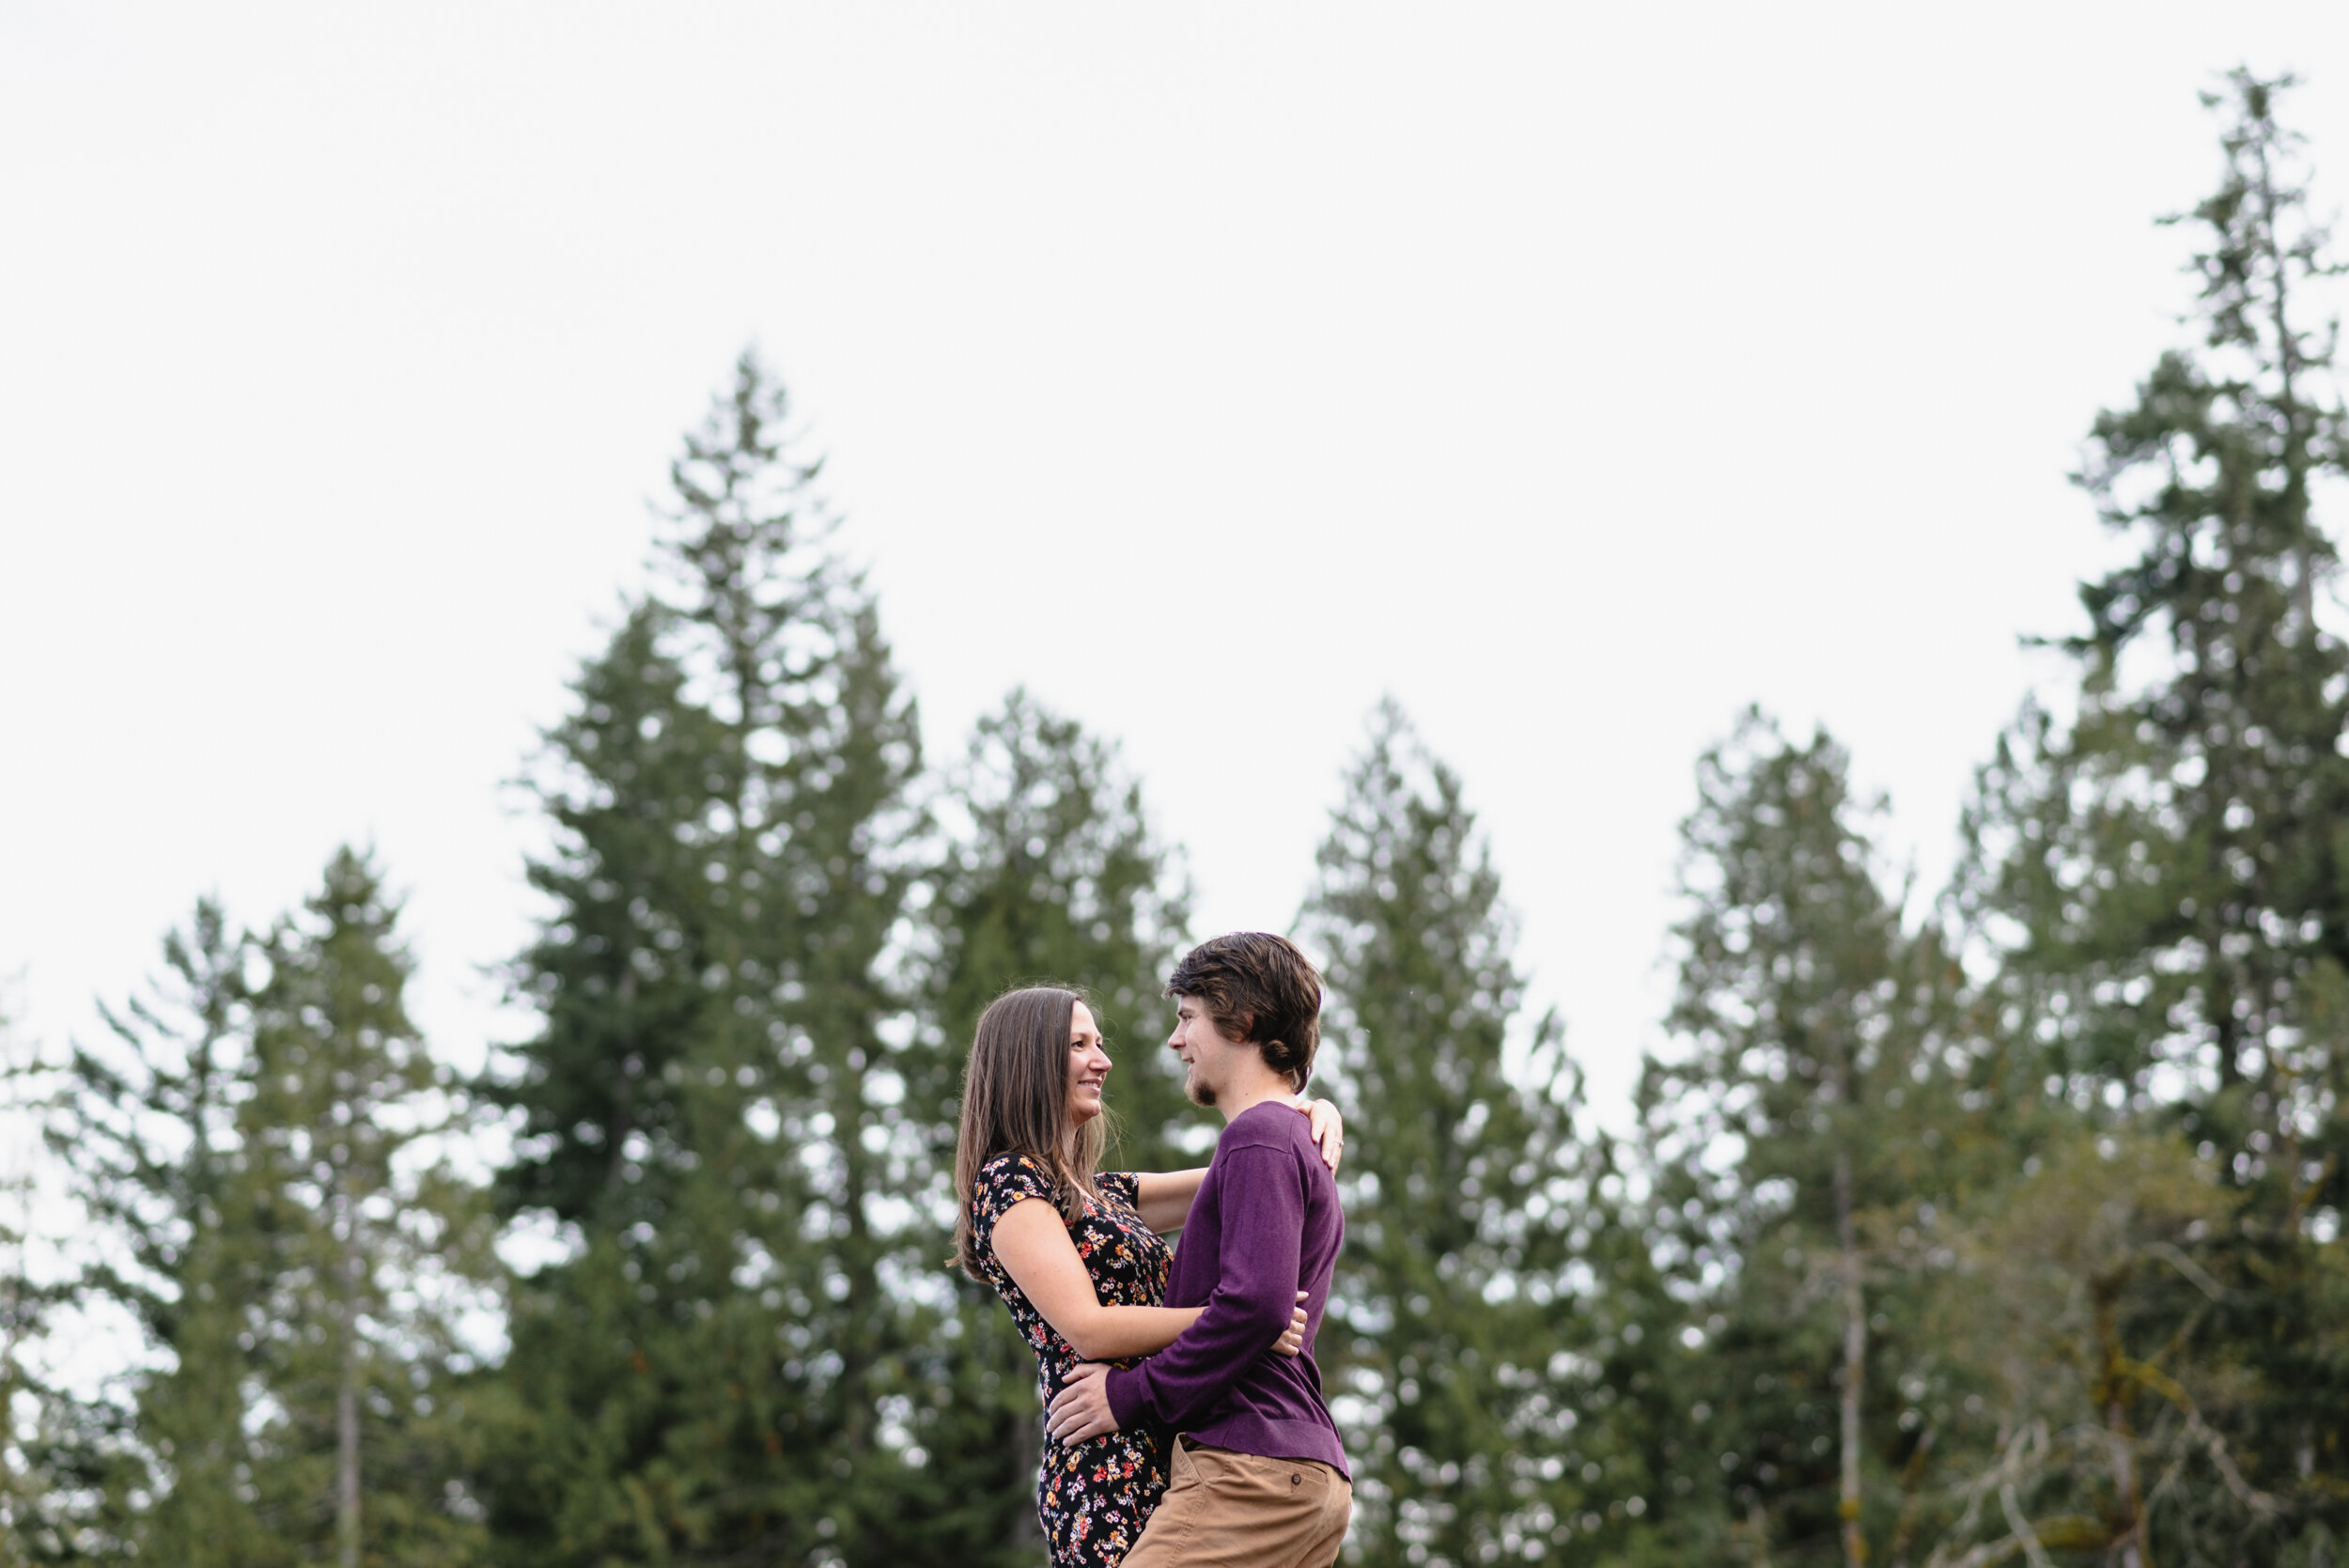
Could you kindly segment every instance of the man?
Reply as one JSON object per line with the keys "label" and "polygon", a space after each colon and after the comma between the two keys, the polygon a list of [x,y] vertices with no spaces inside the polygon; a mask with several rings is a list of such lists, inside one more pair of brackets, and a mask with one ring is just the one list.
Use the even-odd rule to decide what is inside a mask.
{"label": "man", "polygon": [[[1216,938],[1185,955],[1167,985],[1179,1014],[1169,1046],[1185,1063],[1190,1098],[1223,1112],[1227,1125],[1195,1199],[1174,1261],[1165,1305],[1206,1309],[1172,1345],[1130,1370],[1081,1366],[1051,1403],[1047,1427],[1055,1438],[1072,1442],[1154,1419],[1177,1432],[1169,1488],[1122,1568],[1248,1563],[1251,1568],[1325,1568],[1335,1562],[1351,1513],[1351,1483],[1338,1433],[1324,1403],[1313,1350],[1344,1234],[1336,1188],[1292,1101],[1306,1084],[1318,1040],[1319,975],[1293,944],[1273,934],[1243,933]],[[1291,1358],[1268,1353],[1302,1291],[1308,1316],[1303,1353]]]}

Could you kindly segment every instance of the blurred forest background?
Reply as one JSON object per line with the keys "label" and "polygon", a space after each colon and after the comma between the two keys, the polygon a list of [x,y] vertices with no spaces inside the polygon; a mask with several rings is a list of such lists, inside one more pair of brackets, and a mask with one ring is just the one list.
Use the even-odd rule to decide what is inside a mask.
{"label": "blurred forest background", "polygon": [[[1358,1476],[1350,1562],[2335,1565],[2349,1529],[2349,1267],[2339,1234],[2349,1142],[2349,664],[2319,500],[2346,460],[2331,329],[2308,296],[2332,268],[2274,85],[2239,72],[2217,102],[2228,179],[2183,221],[2201,238],[2188,328],[2128,405],[2093,419],[2078,480],[2129,558],[2082,589],[2068,688],[2025,705],[1978,776],[1951,886],[1919,890],[1888,864],[1842,746],[1747,713],[1697,765],[1700,805],[1685,825],[1670,1050],[1645,1064],[1631,1138],[1590,1115],[1563,1022],[1524,1009],[1508,906],[1462,782],[1390,704],[1373,716],[1295,929],[1329,976],[1327,1085],[1349,1114],[1348,1253],[1319,1355]],[[1033,1364],[996,1301],[946,1269],[956,1077],[975,1014],[1004,985],[1054,976],[1096,989],[1111,1032],[1123,1165],[1192,1164],[1215,1133],[1164,1070],[1159,978],[1190,931],[1184,889],[1114,745],[1015,691],[954,757],[926,758],[875,594],[832,547],[818,462],[794,445],[785,387],[747,354],[675,464],[654,588],[634,602],[528,768],[560,849],[531,869],[546,918],[510,973],[539,1031],[463,1077],[409,1022],[398,909],[368,853],[338,853],[306,905],[257,927],[201,902],[103,1038],[56,1044],[13,1076],[78,1203],[70,1245],[9,1229],[0,1278],[0,1563],[1036,1564]],[[67,1374],[77,1336],[130,1321],[146,1354],[95,1394]],[[1250,737],[1245,765],[1279,766],[1277,737]],[[78,1262],[65,1278],[24,1265],[41,1248]]]}

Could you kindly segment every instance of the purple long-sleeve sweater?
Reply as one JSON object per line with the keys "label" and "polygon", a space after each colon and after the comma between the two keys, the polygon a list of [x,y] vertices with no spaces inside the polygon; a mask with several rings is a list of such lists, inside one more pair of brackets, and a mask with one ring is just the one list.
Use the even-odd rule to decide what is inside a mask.
{"label": "purple long-sleeve sweater", "polygon": [[[1153,1419],[1206,1444],[1257,1456],[1317,1460],[1350,1477],[1337,1431],[1326,1406],[1313,1350],[1345,1231],[1335,1184],[1311,1140],[1307,1120],[1283,1100],[1251,1107],[1228,1123],[1190,1209],[1172,1266],[1165,1305],[1206,1309],[1179,1338],[1138,1366],[1107,1374],[1107,1399],[1122,1428]],[[1299,1289],[1307,1292],[1304,1353],[1288,1358],[1268,1348],[1289,1321]]]}

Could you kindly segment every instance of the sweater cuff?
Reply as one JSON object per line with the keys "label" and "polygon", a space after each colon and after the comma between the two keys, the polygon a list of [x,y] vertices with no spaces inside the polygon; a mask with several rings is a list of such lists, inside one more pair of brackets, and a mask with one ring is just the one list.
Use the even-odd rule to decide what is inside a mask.
{"label": "sweater cuff", "polygon": [[1111,1370],[1104,1378],[1106,1396],[1112,1415],[1123,1432],[1135,1430],[1148,1415],[1146,1393],[1143,1381],[1141,1368]]}

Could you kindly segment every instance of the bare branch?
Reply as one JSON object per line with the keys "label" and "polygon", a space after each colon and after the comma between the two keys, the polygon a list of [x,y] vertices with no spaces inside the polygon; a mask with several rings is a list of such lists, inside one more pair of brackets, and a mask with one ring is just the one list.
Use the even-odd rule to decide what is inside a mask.
{"label": "bare branch", "polygon": [[2015,1483],[2011,1480],[1999,1488],[1998,1495],[2003,1514],[2032,1568],[2054,1568],[2052,1561],[2020,1509]]}
{"label": "bare branch", "polygon": [[2154,1243],[2150,1250],[2169,1263],[2215,1303],[2224,1304],[2230,1295],[2223,1286],[2174,1244],[2167,1241]]}

